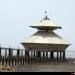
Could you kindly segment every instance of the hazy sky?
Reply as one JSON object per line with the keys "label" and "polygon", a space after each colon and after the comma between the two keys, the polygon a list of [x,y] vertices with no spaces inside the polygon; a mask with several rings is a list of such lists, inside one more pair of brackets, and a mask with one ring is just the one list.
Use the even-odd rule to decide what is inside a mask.
{"label": "hazy sky", "polygon": [[44,12],[45,10],[47,11],[49,16],[51,20],[52,21],[62,26],[64,28],[61,30],[56,30],[56,34],[57,33],[61,36],[71,44],[73,44],[67,49],[71,49],[74,50],[75,48],[75,0],[0,0],[0,43],[2,46],[9,47],[10,44],[10,47],[20,47],[20,42],[29,36],[37,31],[36,29],[33,29],[28,26],[30,26],[34,24],[35,22],[39,22],[44,16]]}

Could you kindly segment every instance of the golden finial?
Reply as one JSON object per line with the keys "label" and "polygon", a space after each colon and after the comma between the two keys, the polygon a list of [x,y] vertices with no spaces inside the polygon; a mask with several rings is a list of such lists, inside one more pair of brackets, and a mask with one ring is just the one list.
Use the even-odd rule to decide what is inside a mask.
{"label": "golden finial", "polygon": [[45,11],[45,18],[42,20],[50,20],[47,15],[47,11]]}

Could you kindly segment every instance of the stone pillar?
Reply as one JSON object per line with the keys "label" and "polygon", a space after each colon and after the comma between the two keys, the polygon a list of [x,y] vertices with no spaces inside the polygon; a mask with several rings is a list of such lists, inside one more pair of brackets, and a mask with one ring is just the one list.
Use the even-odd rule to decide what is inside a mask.
{"label": "stone pillar", "polygon": [[20,50],[18,48],[17,52],[18,64],[19,65],[20,54]]}
{"label": "stone pillar", "polygon": [[25,51],[25,63],[27,63],[27,51]]}
{"label": "stone pillar", "polygon": [[48,59],[48,51],[46,51],[46,59]]}
{"label": "stone pillar", "polygon": [[65,51],[63,51],[63,62],[65,62]]}
{"label": "stone pillar", "polygon": [[60,63],[61,61],[61,53],[63,52],[60,52]]}
{"label": "stone pillar", "polygon": [[46,62],[48,62],[48,51],[46,51]]}
{"label": "stone pillar", "polygon": [[31,55],[30,62],[32,65],[33,61],[33,51],[31,51]]}
{"label": "stone pillar", "polygon": [[34,51],[34,64],[36,61],[36,51]]}
{"label": "stone pillar", "polygon": [[54,58],[53,54],[55,53],[53,52],[51,52],[50,56],[52,62]]}
{"label": "stone pillar", "polygon": [[36,51],[34,51],[34,60],[36,57]]}
{"label": "stone pillar", "polygon": [[38,52],[38,58],[42,57],[41,56],[41,52],[39,50]]}
{"label": "stone pillar", "polygon": [[25,62],[28,63],[29,59],[29,51],[26,50],[25,53]]}
{"label": "stone pillar", "polygon": [[13,55],[12,51],[12,50],[13,49],[9,48],[9,67],[11,64],[12,53]]}
{"label": "stone pillar", "polygon": [[41,60],[41,51],[38,51],[38,62],[42,61]]}

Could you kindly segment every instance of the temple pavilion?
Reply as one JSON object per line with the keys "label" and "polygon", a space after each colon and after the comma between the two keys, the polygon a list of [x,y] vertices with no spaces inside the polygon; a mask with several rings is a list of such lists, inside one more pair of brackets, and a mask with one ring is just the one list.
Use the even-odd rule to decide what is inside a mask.
{"label": "temple pavilion", "polygon": [[61,38],[63,37],[61,37],[54,32],[54,30],[58,29],[62,29],[62,27],[52,22],[51,21],[48,17],[46,14],[45,17],[39,22],[32,26],[29,27],[36,28],[37,30],[37,32],[28,38],[23,41],[22,44],[23,45],[25,49],[25,53],[26,61],[30,61],[41,62],[53,62],[53,61],[57,62],[61,61],[59,62],[64,62],[66,60],[65,55],[65,51],[70,44],[63,39]]}

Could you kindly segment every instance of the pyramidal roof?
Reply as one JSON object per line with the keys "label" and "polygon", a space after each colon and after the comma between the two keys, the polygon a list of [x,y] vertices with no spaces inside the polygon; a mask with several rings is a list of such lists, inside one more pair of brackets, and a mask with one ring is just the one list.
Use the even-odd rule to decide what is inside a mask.
{"label": "pyramidal roof", "polygon": [[[67,46],[71,45],[62,38],[55,33],[54,34],[53,30],[62,28],[58,25],[50,21],[50,20],[46,15],[45,18],[41,21],[35,25],[33,26],[29,26],[33,28],[38,28],[36,29],[40,30],[28,38],[23,41],[22,44],[38,44],[47,45],[45,44],[54,45],[52,44],[59,45],[67,45]],[[43,30],[43,31],[42,32],[42,30]],[[50,30],[51,30],[51,31],[50,32]]]}
{"label": "pyramidal roof", "polygon": [[24,40],[24,43],[32,43],[45,44],[62,44],[66,45],[70,44],[55,33],[53,32],[42,31],[44,32],[39,31],[38,32],[34,34],[28,38]]}
{"label": "pyramidal roof", "polygon": [[30,26],[30,27],[35,28],[41,30],[50,30],[61,29],[62,27],[50,21],[50,20],[46,15],[43,20],[41,20],[38,24],[37,22],[34,26]]}

